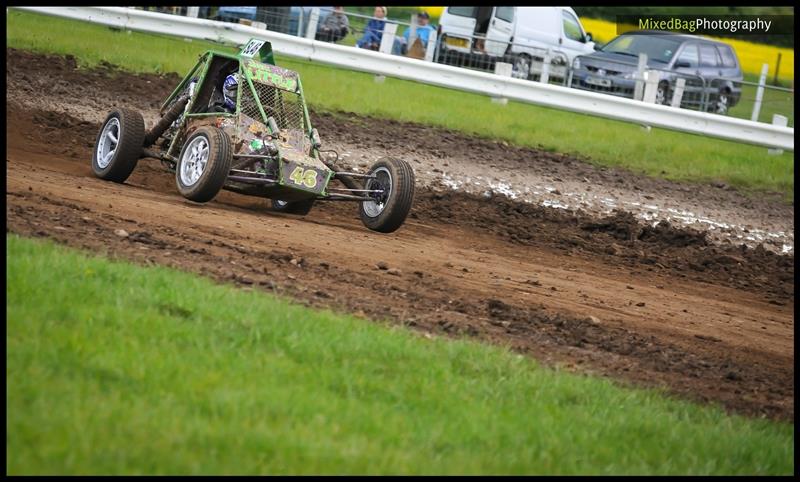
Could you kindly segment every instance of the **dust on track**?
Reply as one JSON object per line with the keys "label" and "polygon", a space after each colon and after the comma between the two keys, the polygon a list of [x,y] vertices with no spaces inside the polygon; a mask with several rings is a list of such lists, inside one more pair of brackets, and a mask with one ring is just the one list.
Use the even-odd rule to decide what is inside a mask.
{"label": "dust on track", "polygon": [[[49,237],[64,243],[145,264],[165,264],[253,289],[276,292],[312,306],[330,308],[448,336],[466,336],[507,346],[563,369],[608,375],[624,383],[660,387],[695,400],[719,402],[732,411],[793,420],[793,258],[755,249],[710,244],[704,235],[665,225],[642,226],[624,212],[601,220],[582,213],[566,213],[500,198],[491,199],[421,188],[411,217],[399,232],[388,236],[367,231],[357,219],[355,205],[327,203],[302,218],[267,212],[264,201],[225,192],[204,206],[183,200],[176,192],[173,178],[152,160],[143,160],[125,186],[94,179],[88,162],[99,125],[68,114],[74,103],[38,110],[22,110],[13,100],[19,88],[7,92],[7,230],[24,235]],[[63,63],[50,62],[53,77],[64,78],[63,90],[128,89],[127,106],[154,106],[166,93],[155,92],[153,76],[122,76],[101,70],[86,72],[65,68]],[[399,271],[377,269],[380,260]],[[90,108],[110,110],[102,100]],[[116,236],[116,229],[126,229],[128,237]]]}

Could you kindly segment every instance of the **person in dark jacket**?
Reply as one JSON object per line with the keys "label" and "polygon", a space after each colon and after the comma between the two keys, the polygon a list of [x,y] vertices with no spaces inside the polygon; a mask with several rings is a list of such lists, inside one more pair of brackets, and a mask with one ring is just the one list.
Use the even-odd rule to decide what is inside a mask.
{"label": "person in dark jacket", "polygon": [[337,42],[346,36],[349,30],[349,22],[348,17],[344,14],[343,7],[334,7],[334,11],[328,15],[318,29],[315,39],[330,42]]}
{"label": "person in dark jacket", "polygon": [[378,50],[380,46],[384,27],[386,23],[384,19],[387,13],[387,7],[375,7],[374,18],[369,21],[366,27],[362,38],[357,41],[356,46],[360,48],[364,48],[374,50]]}

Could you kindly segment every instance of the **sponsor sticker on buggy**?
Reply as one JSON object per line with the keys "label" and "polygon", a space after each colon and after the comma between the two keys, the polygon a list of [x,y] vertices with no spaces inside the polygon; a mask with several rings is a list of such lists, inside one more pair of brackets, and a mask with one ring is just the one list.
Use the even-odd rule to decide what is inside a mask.
{"label": "sponsor sticker on buggy", "polygon": [[322,170],[300,164],[290,161],[285,161],[282,166],[281,176],[282,180],[282,184],[292,187],[308,191],[319,194],[325,189],[328,173]]}
{"label": "sponsor sticker on buggy", "polygon": [[269,85],[292,92],[296,92],[299,86],[297,73],[289,70],[252,60],[245,64],[245,68],[250,77],[253,81]]}

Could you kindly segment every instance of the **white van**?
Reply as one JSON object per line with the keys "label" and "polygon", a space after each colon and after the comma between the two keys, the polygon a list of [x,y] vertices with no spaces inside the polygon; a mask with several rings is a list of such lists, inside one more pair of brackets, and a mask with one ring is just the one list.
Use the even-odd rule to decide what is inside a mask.
{"label": "white van", "polygon": [[[541,60],[549,48],[555,64],[570,65],[576,56],[595,52],[594,43],[586,32],[573,9],[568,7],[447,7],[441,15],[438,33],[440,39],[439,58],[447,58],[448,53],[457,53],[459,57],[470,55],[500,57],[508,54],[514,57],[514,77],[526,77],[532,60]],[[487,41],[481,42],[473,37],[485,37]]]}

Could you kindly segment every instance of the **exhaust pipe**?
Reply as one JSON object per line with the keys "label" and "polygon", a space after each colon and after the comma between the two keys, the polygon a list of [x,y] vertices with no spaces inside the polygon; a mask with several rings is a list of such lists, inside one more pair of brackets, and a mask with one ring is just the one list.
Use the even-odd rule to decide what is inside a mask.
{"label": "exhaust pipe", "polygon": [[177,101],[162,117],[159,121],[145,136],[143,147],[148,147],[154,144],[158,139],[179,117],[185,108],[189,100],[189,96],[185,95],[177,100]]}

